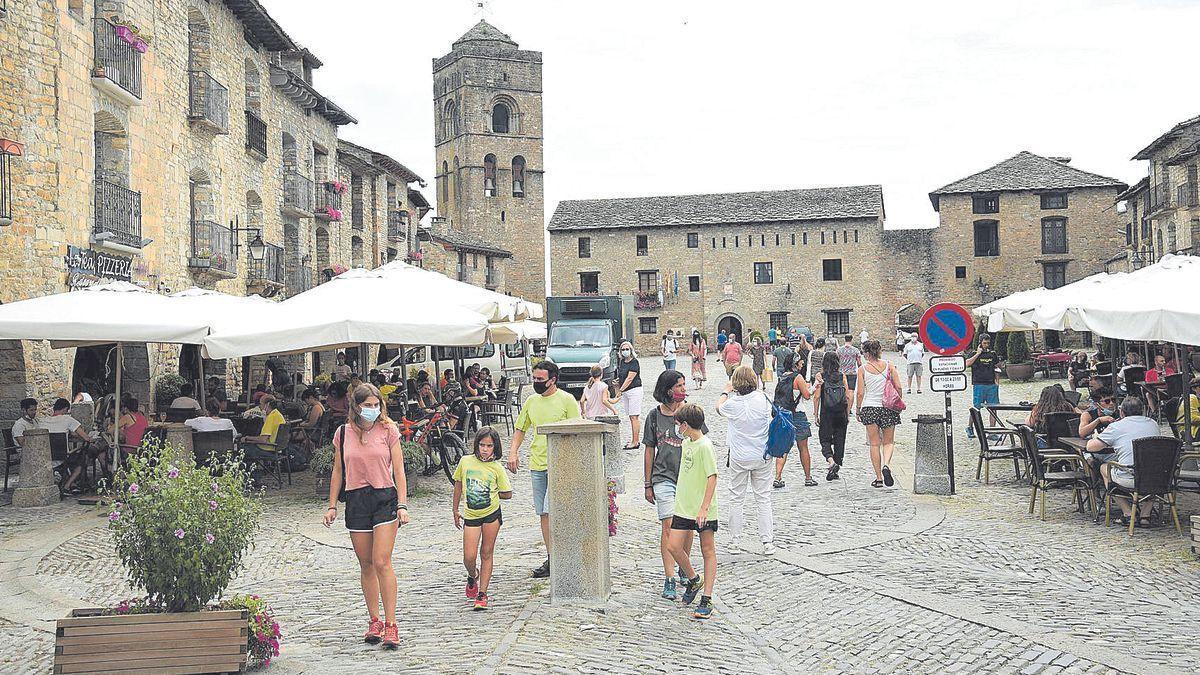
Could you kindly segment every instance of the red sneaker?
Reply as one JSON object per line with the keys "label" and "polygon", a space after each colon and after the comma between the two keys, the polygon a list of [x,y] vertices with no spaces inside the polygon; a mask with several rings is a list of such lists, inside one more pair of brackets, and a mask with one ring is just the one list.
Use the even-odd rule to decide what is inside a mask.
{"label": "red sneaker", "polygon": [[468,577],[465,590],[465,597],[469,599],[476,599],[478,592],[478,586],[477,579],[470,577]]}
{"label": "red sneaker", "polygon": [[384,629],[384,622],[377,618],[370,619],[368,631],[364,635],[364,642],[371,644],[375,644],[379,643],[382,637]]}
{"label": "red sneaker", "polygon": [[395,624],[385,624],[383,630],[382,639],[383,647],[387,649],[395,649],[399,646],[398,635],[398,626]]}
{"label": "red sneaker", "polygon": [[474,606],[474,610],[486,610],[488,606],[489,597],[486,592],[480,592],[475,600]]}

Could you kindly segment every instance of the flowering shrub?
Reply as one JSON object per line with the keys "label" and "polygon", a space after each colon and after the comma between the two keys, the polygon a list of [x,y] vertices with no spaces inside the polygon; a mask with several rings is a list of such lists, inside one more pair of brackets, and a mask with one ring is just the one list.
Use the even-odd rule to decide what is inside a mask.
{"label": "flowering shrub", "polygon": [[609,532],[610,536],[615,536],[617,532],[617,525],[618,521],[617,516],[618,512],[616,488],[618,483],[613,479],[607,480],[607,488],[609,508],[609,515],[608,519],[609,525]]}
{"label": "flowering shrub", "polygon": [[146,602],[162,611],[179,612],[196,611],[221,594],[241,567],[243,554],[250,545],[261,508],[245,490],[249,478],[239,462],[233,459],[218,460],[214,470],[196,466],[189,457],[180,462],[178,450],[152,439],[145,441],[139,453],[130,457],[127,471],[118,475],[109,496],[113,502],[108,521],[116,552],[127,570],[130,581],[147,592]]}
{"label": "flowering shrub", "polygon": [[658,291],[639,291],[636,296],[635,305],[635,309],[649,309],[661,307],[662,305],[658,298]]}
{"label": "flowering shrub", "polygon": [[271,608],[257,595],[237,595],[222,602],[218,608],[223,610],[244,609],[249,611],[248,626],[248,638],[247,665],[251,668],[270,665],[271,659],[280,654],[281,629],[279,624],[274,618]]}

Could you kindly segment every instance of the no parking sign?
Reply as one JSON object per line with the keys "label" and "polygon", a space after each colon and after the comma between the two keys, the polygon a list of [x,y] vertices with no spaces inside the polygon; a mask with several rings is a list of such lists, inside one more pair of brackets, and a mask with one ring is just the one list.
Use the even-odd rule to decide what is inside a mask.
{"label": "no parking sign", "polygon": [[966,350],[973,340],[975,333],[974,323],[968,310],[961,306],[953,303],[940,303],[931,307],[923,313],[919,323],[919,337],[929,350],[939,355],[946,356],[958,354]]}

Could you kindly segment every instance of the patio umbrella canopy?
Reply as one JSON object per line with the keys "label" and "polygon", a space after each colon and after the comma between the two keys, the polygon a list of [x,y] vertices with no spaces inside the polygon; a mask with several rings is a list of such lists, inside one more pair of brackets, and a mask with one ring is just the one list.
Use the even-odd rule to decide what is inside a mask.
{"label": "patio umbrella canopy", "polygon": [[447,302],[439,291],[381,275],[374,271],[355,269],[342,274],[330,281],[282,302],[264,306],[260,312],[221,318],[214,323],[212,333],[203,341],[208,358],[217,359],[266,354],[284,354],[357,345],[361,343],[391,345],[414,344],[453,346],[473,346],[485,343],[487,322],[482,315]]}
{"label": "patio umbrella canopy", "polygon": [[397,279],[439,297],[442,301],[460,306],[482,314],[491,322],[505,322],[529,319],[538,319],[544,316],[542,305],[518,297],[510,296],[452,279],[444,275],[399,261],[393,261],[369,272],[391,279]]}
{"label": "patio umbrella canopy", "polygon": [[988,320],[988,332],[997,332],[1035,330],[1088,330],[1074,311],[1080,304],[1104,302],[1112,286],[1128,275],[1099,273],[1053,290],[1043,288],[1019,292],[974,309],[974,315]]}
{"label": "patio umbrella canopy", "polygon": [[1144,341],[1163,341],[1194,345],[1200,343],[1200,257],[1167,255],[1157,263],[1112,280],[1105,285],[1104,292],[1074,302],[1070,312],[1085,329],[1110,338]]}
{"label": "patio umbrella canopy", "polygon": [[488,331],[489,341],[495,344],[514,344],[523,340],[545,339],[547,334],[546,323],[527,319],[522,321],[506,322],[494,322],[489,324]]}

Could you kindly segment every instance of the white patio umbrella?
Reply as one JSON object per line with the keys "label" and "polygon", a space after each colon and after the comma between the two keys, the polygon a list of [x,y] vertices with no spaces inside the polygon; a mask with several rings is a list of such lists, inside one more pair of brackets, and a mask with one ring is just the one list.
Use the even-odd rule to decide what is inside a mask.
{"label": "white patio umbrella", "polygon": [[527,319],[522,321],[504,322],[494,322],[489,324],[488,329],[489,341],[495,344],[514,344],[523,340],[545,339],[547,333],[546,324],[541,321]]}
{"label": "white patio umbrella", "polygon": [[[200,316],[210,327],[219,321],[228,321],[239,322],[253,318],[265,311],[269,311],[279,303],[262,297],[256,294],[248,296],[238,296],[207,289],[193,287],[167,296],[184,311]],[[205,378],[203,357],[199,362],[200,379],[203,384]],[[198,390],[199,400],[203,405],[205,392],[202,385]]]}
{"label": "white patio umbrella", "polygon": [[972,314],[977,317],[987,319],[987,330],[993,333],[997,332],[1032,329],[1023,313],[1030,311],[1039,305],[1042,299],[1049,291],[1043,287],[1018,292],[972,309]]}
{"label": "white patio umbrella", "polygon": [[462,282],[441,274],[396,260],[371,271],[385,277],[402,280],[428,293],[435,294],[445,302],[461,306],[483,314],[490,322],[505,322],[529,319],[538,319],[544,316],[542,305],[518,297],[510,296]]}
{"label": "white patio umbrella", "polygon": [[283,354],[350,346],[362,343],[390,345],[415,344],[470,346],[481,344],[486,340],[487,321],[482,315],[447,302],[437,290],[424,288],[370,271],[355,269],[342,274],[310,290],[248,316],[223,317],[215,322],[211,333],[203,342],[208,358],[228,358],[261,354]]}
{"label": "white patio umbrella", "polygon": [[1076,299],[1071,305],[1071,312],[1087,329],[1110,338],[1143,341],[1164,341],[1194,345],[1200,342],[1200,267],[1200,257],[1167,255],[1155,264],[1111,280],[1102,293]]}

